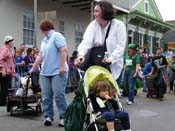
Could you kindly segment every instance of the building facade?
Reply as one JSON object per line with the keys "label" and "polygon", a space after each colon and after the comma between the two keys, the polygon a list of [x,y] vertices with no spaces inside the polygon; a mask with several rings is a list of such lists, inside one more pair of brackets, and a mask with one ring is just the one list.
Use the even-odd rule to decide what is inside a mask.
{"label": "building facade", "polygon": [[[68,49],[70,53],[75,49],[82,39],[83,34],[87,25],[88,25],[91,20],[91,16],[89,10],[80,10],[80,8],[76,7],[75,8],[68,4],[62,2],[49,0],[38,0],[37,3],[37,20],[38,22],[35,30],[34,16],[34,1],[30,0],[0,0],[0,14],[1,18],[0,25],[1,30],[0,37],[0,43],[2,46],[4,36],[9,35],[10,35],[14,36],[15,40],[15,45],[18,49],[20,43],[24,43],[28,46],[26,47],[31,47],[35,46],[39,48],[40,47],[40,43],[43,37],[43,35],[40,31],[38,27],[38,24],[41,19],[46,18],[50,19],[54,22],[55,28],[55,30],[61,32],[66,38]],[[35,31],[37,35],[37,39],[35,39]]]}
{"label": "building facade", "polygon": [[160,13],[154,0],[136,0],[133,2],[132,0],[132,3],[128,0],[130,6],[126,6],[126,7],[129,11],[129,13],[127,14],[121,14],[120,17],[121,18],[124,20],[126,25],[127,25],[128,37],[128,43],[135,43],[140,46],[144,48],[148,49],[148,53],[153,54],[151,53],[155,54],[156,48],[157,47],[163,47],[161,48],[165,49],[165,43],[163,39],[163,34],[169,30],[174,28],[174,25],[171,24],[167,22],[164,22]]}
{"label": "building facade", "polygon": [[[41,19],[46,18],[50,19],[54,22],[56,30],[62,33],[66,38],[69,54],[73,52],[81,41],[85,30],[90,21],[93,19],[93,8],[95,1],[100,1],[98,0],[43,0],[0,0],[0,14],[1,18],[0,25],[1,30],[0,35],[0,42],[3,43],[3,39],[5,35],[10,35],[14,36],[15,40],[15,45],[18,49],[19,43],[25,43],[29,47],[35,46],[39,48],[43,36],[38,27],[38,24]],[[117,0],[107,0],[112,3],[114,7],[117,11],[117,17],[115,18],[122,20],[126,24],[128,35],[128,43],[132,42],[137,44],[143,47],[147,47],[150,53],[154,53],[155,47],[164,45],[161,43],[163,34],[168,30],[173,28],[173,26],[163,21],[161,16],[154,1],[154,0]]]}

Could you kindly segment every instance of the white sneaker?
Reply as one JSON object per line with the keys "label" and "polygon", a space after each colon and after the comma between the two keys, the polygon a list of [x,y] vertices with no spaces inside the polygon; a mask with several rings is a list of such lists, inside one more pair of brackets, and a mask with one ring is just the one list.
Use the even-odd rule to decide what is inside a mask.
{"label": "white sneaker", "polygon": [[61,119],[58,125],[60,127],[64,127],[64,119]]}
{"label": "white sneaker", "polygon": [[44,122],[45,127],[46,126],[48,126],[52,125],[52,121],[50,117],[47,117]]}
{"label": "white sneaker", "polygon": [[127,104],[130,105],[132,105],[134,103],[130,101],[129,100]]}

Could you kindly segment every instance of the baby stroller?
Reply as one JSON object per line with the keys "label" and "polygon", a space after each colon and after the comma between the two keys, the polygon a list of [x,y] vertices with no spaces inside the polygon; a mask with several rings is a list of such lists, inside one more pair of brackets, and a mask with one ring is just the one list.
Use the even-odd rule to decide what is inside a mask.
{"label": "baby stroller", "polygon": [[147,92],[147,97],[151,97],[149,96],[154,97],[152,96],[158,97],[158,88],[156,87],[156,83],[155,79],[153,75],[149,75],[145,76],[147,88],[148,89]]}
{"label": "baby stroller", "polygon": [[148,88],[148,92],[147,96],[148,98],[150,94],[151,96],[152,98],[152,95],[156,95],[156,98],[159,98],[162,102],[163,96],[166,92],[167,88],[167,83],[168,75],[167,77],[166,67],[162,66],[160,66],[158,70],[156,70],[158,71],[154,73],[154,76],[150,76],[146,77],[147,86]]}
{"label": "baby stroller", "polygon": [[68,63],[69,67],[69,72],[68,79],[66,87],[66,93],[72,92],[76,90],[78,86],[78,83],[80,79],[79,76],[80,78],[79,73],[77,67],[72,63],[74,62],[70,62]]}
{"label": "baby stroller", "polygon": [[[86,102],[85,100],[86,106],[86,113],[84,125],[84,131],[107,131],[106,125],[106,121],[101,119],[102,118],[97,118],[97,114],[95,114],[91,100],[88,96],[89,96],[89,90],[94,86],[95,82],[99,80],[103,80],[108,81],[111,85],[111,87],[110,92],[111,92],[118,103],[119,110],[123,110],[123,108],[119,100],[120,94],[120,92],[118,86],[116,82],[113,78],[110,72],[104,68],[99,66],[92,66],[86,71],[84,79],[84,88],[85,96]],[[120,120],[116,119],[115,122],[116,131],[119,131],[123,128],[122,127]]]}
{"label": "baby stroller", "polygon": [[[84,80],[80,80],[77,92],[74,94],[76,95],[73,100],[71,104],[69,106],[65,114],[65,131],[105,131],[107,130],[106,125],[106,121],[98,118],[94,111],[94,109],[91,100],[89,97],[89,90],[94,86],[95,82],[99,80],[103,80],[108,81],[111,85],[111,87],[110,92],[114,94],[112,95],[116,97],[115,98],[118,104],[119,110],[123,110],[121,103],[119,102],[119,98],[120,94],[117,83],[116,82],[113,78],[109,71],[102,67],[98,66],[91,66],[85,73]],[[122,129],[121,121],[116,119],[115,124],[116,128],[117,127],[116,131],[120,131],[120,129]],[[77,122],[78,119],[78,124]]]}
{"label": "baby stroller", "polygon": [[13,114],[14,116],[14,111],[21,111],[23,112],[29,110],[29,109],[35,111],[38,115],[38,113],[40,114],[42,113],[41,102],[41,91],[40,87],[38,87],[34,89],[32,86],[31,77],[30,75],[27,75],[21,78],[22,87],[17,89],[18,88],[12,88],[8,90],[7,103],[7,112],[10,112],[11,117]]}

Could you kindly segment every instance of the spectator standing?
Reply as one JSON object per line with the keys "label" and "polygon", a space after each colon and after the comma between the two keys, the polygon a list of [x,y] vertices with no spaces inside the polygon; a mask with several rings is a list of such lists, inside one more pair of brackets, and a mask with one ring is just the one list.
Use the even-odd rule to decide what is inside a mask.
{"label": "spectator standing", "polygon": [[8,35],[6,36],[5,36],[4,40],[4,44],[0,49],[0,86],[1,90],[0,95],[0,105],[3,106],[6,104],[6,98],[8,91],[9,88],[11,88],[11,81],[13,76],[15,76],[15,63],[14,54],[12,53],[12,49],[14,45],[14,38],[12,36]]}
{"label": "spectator standing", "polygon": [[21,43],[19,48],[22,52],[21,53],[23,58],[26,54],[25,55],[26,52],[25,51],[26,47],[24,43]]}
{"label": "spectator standing", "polygon": [[15,52],[15,58],[16,66],[16,70],[17,76],[18,74],[21,78],[22,77],[25,71],[25,66],[24,68],[25,63],[23,58],[22,55],[22,51],[20,49],[16,49]]}
{"label": "spectator standing", "polygon": [[40,23],[40,28],[42,32],[45,36],[41,44],[40,52],[31,70],[30,71],[31,74],[37,66],[41,63],[41,68],[40,77],[41,81],[42,97],[42,101],[44,117],[45,118],[44,125],[47,126],[53,125],[52,124],[54,117],[53,102],[53,98],[55,98],[56,105],[59,113],[60,119],[59,126],[64,126],[64,118],[65,112],[67,108],[67,102],[66,98],[65,93],[66,84],[68,76],[68,66],[66,60],[67,52],[66,45],[66,41],[64,37],[59,32],[55,32],[53,23],[49,20],[42,20]]}
{"label": "spectator standing", "polygon": [[139,54],[136,53],[136,45],[132,43],[128,45],[128,54],[126,54],[124,59],[124,63],[125,75],[124,73],[125,86],[128,91],[128,102],[127,100],[128,105],[130,105],[134,103],[134,95],[135,87],[136,77],[137,77],[140,66],[140,58]]}
{"label": "spectator standing", "polygon": [[143,92],[147,92],[147,88],[145,75],[147,75],[151,72],[152,68],[152,56],[149,56],[148,59],[147,63],[145,64],[142,70],[143,74],[143,79],[142,77],[143,85]]}
{"label": "spectator standing", "polygon": [[[171,70],[170,75],[170,92],[173,92],[173,89],[175,77],[175,54],[172,55],[172,60],[169,66]],[[175,88],[174,91],[175,93]]]}
{"label": "spectator standing", "polygon": [[[27,71],[28,73],[31,69],[34,63],[36,58],[35,57],[35,49],[31,48],[28,48],[27,50],[27,54],[24,58],[25,63],[27,67]],[[39,66],[37,68],[36,67],[34,71],[31,75],[32,85],[33,90],[35,90],[38,86],[39,88]]]}
{"label": "spectator standing", "polygon": [[34,51],[32,48],[28,48],[27,50],[27,54],[24,58],[24,61],[27,66],[27,72],[29,72],[32,67],[32,66],[34,63],[35,62]]}
{"label": "spectator standing", "polygon": [[155,78],[156,84],[157,89],[158,87],[158,96],[161,102],[163,100],[164,94],[166,91],[166,83],[164,79],[166,72],[166,68],[168,64],[166,59],[162,54],[162,48],[158,47],[156,50],[156,55],[153,57],[152,62],[152,69],[150,73],[148,74],[150,75],[154,74],[156,76]]}

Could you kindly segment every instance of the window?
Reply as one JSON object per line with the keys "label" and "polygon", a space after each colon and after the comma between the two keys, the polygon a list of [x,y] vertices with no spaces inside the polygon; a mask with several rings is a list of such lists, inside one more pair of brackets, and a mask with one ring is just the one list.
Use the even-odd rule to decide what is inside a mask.
{"label": "window", "polygon": [[60,20],[59,23],[59,31],[64,37],[65,35],[65,27],[64,29],[65,25],[65,24],[63,20]]}
{"label": "window", "polygon": [[35,37],[33,36],[35,35],[34,32],[35,34],[34,23],[34,16],[33,12],[24,12],[23,17],[23,42],[28,45],[34,45],[35,41]]}
{"label": "window", "polygon": [[149,1],[147,0],[145,0],[144,7],[144,12],[148,14],[149,12]]}
{"label": "window", "polygon": [[142,33],[139,33],[139,44],[141,47],[142,43]]}
{"label": "window", "polygon": [[54,11],[49,11],[39,12],[38,14],[39,20],[44,19],[49,19],[53,21],[53,23],[56,19],[56,11],[52,10]]}
{"label": "window", "polygon": [[77,24],[75,26],[75,47],[77,48],[81,41],[82,41],[83,37],[84,28],[83,25]]}

